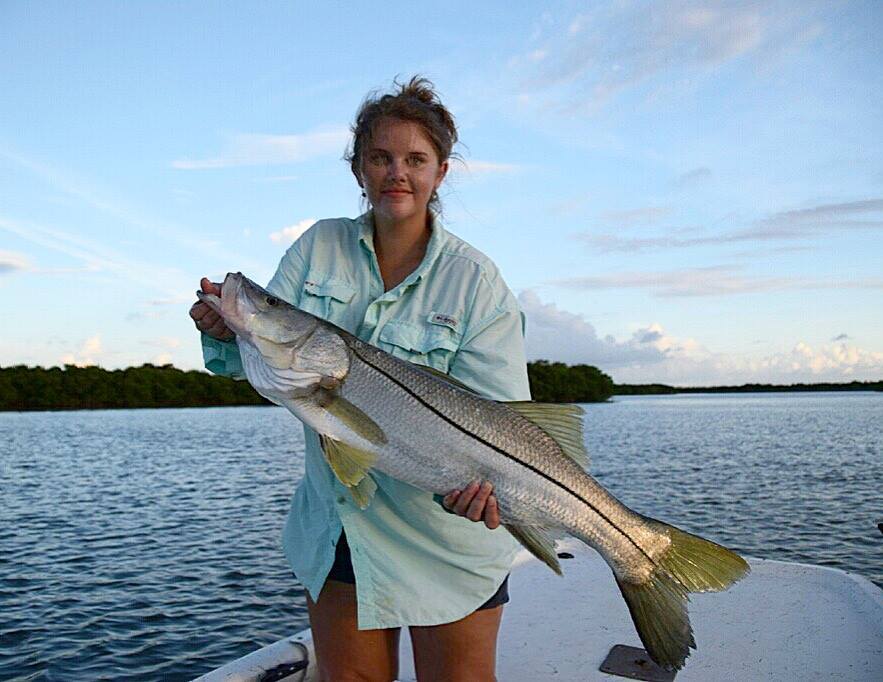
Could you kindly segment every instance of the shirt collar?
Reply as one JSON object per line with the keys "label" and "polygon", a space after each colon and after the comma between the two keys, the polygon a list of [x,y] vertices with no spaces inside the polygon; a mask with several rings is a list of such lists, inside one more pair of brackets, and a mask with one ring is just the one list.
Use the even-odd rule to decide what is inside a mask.
{"label": "shirt collar", "polygon": [[[441,217],[434,211],[430,210],[430,225],[431,233],[424,258],[414,271],[398,286],[407,286],[420,280],[432,266],[440,253],[448,238],[448,234],[442,225]],[[355,220],[359,226],[359,241],[363,247],[376,256],[373,239],[374,225],[373,212],[369,210]]]}

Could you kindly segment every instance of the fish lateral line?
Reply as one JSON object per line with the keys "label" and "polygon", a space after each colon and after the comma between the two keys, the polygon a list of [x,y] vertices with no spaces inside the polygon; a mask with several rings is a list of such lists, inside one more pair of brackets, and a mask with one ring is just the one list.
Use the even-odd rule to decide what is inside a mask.
{"label": "fish lateral line", "polygon": [[598,508],[575,491],[528,463],[468,430],[438,410],[426,401],[414,391],[367,358],[357,349],[353,347],[353,352],[369,366],[402,389],[429,410],[456,429],[500,454],[521,465],[562,489],[586,505],[595,513],[619,533],[657,568],[658,564],[625,530],[621,528],[609,518]]}

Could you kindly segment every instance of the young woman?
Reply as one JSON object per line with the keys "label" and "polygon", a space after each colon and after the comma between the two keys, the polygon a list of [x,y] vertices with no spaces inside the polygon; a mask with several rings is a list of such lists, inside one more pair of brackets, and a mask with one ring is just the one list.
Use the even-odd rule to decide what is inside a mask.
{"label": "young woman", "polygon": [[[350,165],[370,209],[360,217],[320,220],[289,248],[267,288],[276,295],[401,358],[446,372],[488,397],[499,400],[529,400],[521,317],[516,303],[491,260],[444,229],[437,213],[438,189],[446,175],[457,134],[454,121],[427,81],[416,77],[389,94],[365,100],[355,119]],[[468,482],[442,499],[375,472],[378,489],[369,507],[360,511],[326,464],[316,434],[306,427],[305,474],[293,498],[283,535],[283,548],[295,574],[307,589],[310,620],[319,667],[323,680],[391,680],[397,678],[399,628],[409,626],[418,680],[494,680],[496,641],[504,602],[508,601],[507,574],[518,545],[500,525],[496,502],[489,482]],[[198,302],[189,312],[202,334],[207,369],[230,377],[243,374],[234,339],[216,314]],[[202,290],[220,295],[219,285],[202,279]]]}

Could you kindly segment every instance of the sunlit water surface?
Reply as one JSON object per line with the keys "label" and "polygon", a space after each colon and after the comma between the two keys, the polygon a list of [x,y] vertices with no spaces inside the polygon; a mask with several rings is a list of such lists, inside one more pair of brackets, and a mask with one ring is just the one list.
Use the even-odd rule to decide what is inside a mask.
{"label": "sunlit water surface", "polygon": [[[303,473],[301,428],[292,416],[278,407],[0,414],[0,680],[186,680],[307,626],[304,592],[288,570],[278,543],[291,492]],[[607,404],[586,406],[586,435],[594,476],[634,509],[714,539],[752,556],[815,563],[855,571],[883,586],[883,538],[875,525],[883,519],[883,395],[868,393],[628,396]]]}

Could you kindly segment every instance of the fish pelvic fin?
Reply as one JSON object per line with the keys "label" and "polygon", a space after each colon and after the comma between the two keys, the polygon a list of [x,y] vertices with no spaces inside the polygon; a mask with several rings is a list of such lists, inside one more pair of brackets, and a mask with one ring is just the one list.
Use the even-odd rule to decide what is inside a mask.
{"label": "fish pelvic fin", "polygon": [[529,401],[515,401],[504,403],[540,428],[558,443],[564,453],[584,469],[589,468],[589,458],[584,444],[583,425],[584,410],[577,405],[544,403]]}
{"label": "fish pelvic fin", "polygon": [[688,592],[724,591],[750,571],[748,563],[737,554],[722,546],[664,523],[645,517],[646,521],[656,530],[668,536],[671,542],[668,548],[656,558],[656,566],[647,581],[639,584],[616,580],[627,603],[640,638],[651,657],[661,666],[670,669],[680,669],[695,644],[687,613]]}
{"label": "fish pelvic fin", "polygon": [[515,538],[521,544],[538,559],[547,565],[558,575],[563,575],[558,559],[554,541],[543,528],[536,526],[529,526],[510,524],[504,524],[506,528]]}

